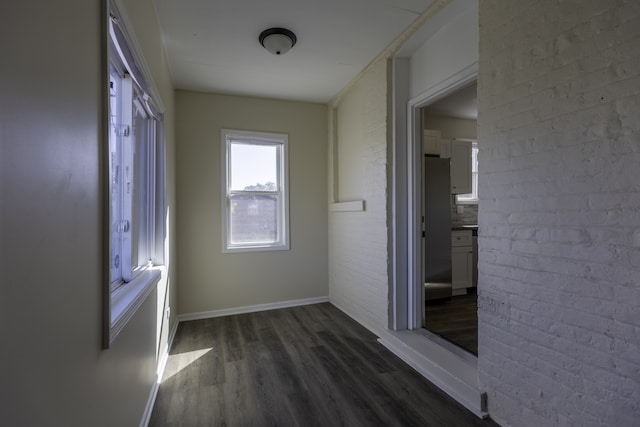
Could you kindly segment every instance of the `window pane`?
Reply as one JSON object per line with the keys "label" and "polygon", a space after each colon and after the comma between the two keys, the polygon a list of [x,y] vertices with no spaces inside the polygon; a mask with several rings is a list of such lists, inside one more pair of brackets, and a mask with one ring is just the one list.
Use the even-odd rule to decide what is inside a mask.
{"label": "window pane", "polygon": [[478,151],[477,144],[473,144],[472,153],[472,172],[477,173],[478,171]]}
{"label": "window pane", "polygon": [[109,130],[109,175],[111,234],[111,242],[110,273],[111,281],[115,282],[122,279],[121,267],[122,245],[122,200],[123,196],[122,189],[122,145],[121,130],[122,116],[120,107],[122,102],[121,85],[121,79],[113,70],[110,74],[110,98],[109,119],[110,123]]}
{"label": "window pane", "polygon": [[132,224],[133,247],[132,252],[132,267],[136,268],[145,265],[151,258],[151,245],[153,236],[148,224],[153,214],[153,200],[150,193],[154,190],[154,176],[152,172],[151,163],[154,159],[152,121],[146,116],[137,111],[135,119],[135,148],[134,159],[135,177],[132,196],[134,205]]}
{"label": "window pane", "polygon": [[237,143],[232,143],[230,149],[231,182],[230,185],[230,190],[264,191],[278,191],[278,175],[277,171],[278,165],[277,159],[278,151],[278,147],[274,145],[256,145]]}
{"label": "window pane", "polygon": [[224,213],[224,230],[223,252],[236,252],[268,250],[289,250],[287,179],[287,134],[264,133],[222,129],[223,155],[223,190],[225,194]]}
{"label": "window pane", "polygon": [[472,145],[472,158],[471,162],[472,168],[472,193],[463,194],[459,194],[455,197],[457,202],[477,202],[478,198],[478,145],[474,142]]}
{"label": "window pane", "polygon": [[262,244],[273,243],[278,240],[278,197],[274,195],[253,195],[231,194],[230,199],[230,238],[231,244],[253,243]]}

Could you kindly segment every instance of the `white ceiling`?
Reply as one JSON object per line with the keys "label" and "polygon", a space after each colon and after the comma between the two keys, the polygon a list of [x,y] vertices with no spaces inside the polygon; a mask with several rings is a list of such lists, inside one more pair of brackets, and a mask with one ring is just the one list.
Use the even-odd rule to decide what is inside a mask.
{"label": "white ceiling", "polygon": [[[429,6],[433,0],[155,0],[173,81],[178,89],[326,103],[354,78],[379,53]],[[282,27],[290,29],[297,35],[298,41],[291,51],[281,56],[272,55],[259,44],[258,37],[261,31],[271,27]]]}

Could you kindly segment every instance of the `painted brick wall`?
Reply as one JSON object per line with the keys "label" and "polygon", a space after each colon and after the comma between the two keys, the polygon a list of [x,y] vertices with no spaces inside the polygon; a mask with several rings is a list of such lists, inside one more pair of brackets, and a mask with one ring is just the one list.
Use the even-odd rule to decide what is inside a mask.
{"label": "painted brick wall", "polygon": [[640,2],[617,0],[568,0],[514,1],[480,0],[479,144],[483,149],[480,169],[479,352],[480,385],[487,391],[490,415],[504,426],[598,425],[615,426],[638,426],[640,419]]}
{"label": "painted brick wall", "polygon": [[[360,158],[358,172],[359,176],[354,177],[360,188],[350,190],[360,194],[366,205],[364,212],[334,212],[329,214],[329,296],[332,303],[374,332],[386,329],[388,325],[388,303],[389,299],[387,217],[387,139],[389,62],[382,59],[367,71],[365,75],[343,95],[337,107],[337,117],[338,135],[358,135],[347,139],[338,139],[337,144],[350,144],[352,149],[341,152],[356,152]],[[337,188],[349,183],[339,182]],[[337,158],[338,163],[349,159]],[[345,176],[338,176],[338,180],[344,180]],[[343,201],[338,193],[338,201]],[[342,111],[345,107],[351,111]],[[344,127],[350,128],[346,133]]]}

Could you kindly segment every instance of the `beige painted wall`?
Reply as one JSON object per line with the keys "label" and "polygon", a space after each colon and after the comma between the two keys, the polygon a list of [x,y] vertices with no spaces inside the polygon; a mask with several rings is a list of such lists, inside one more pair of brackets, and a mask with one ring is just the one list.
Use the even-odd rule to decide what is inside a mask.
{"label": "beige painted wall", "polygon": [[[178,216],[179,312],[185,314],[324,296],[328,296],[327,258],[327,105],[178,91],[176,95],[177,166]],[[284,133],[289,134],[289,164],[291,249],[287,251],[232,253],[222,254],[221,128]]]}
{"label": "beige painted wall", "polygon": [[[2,276],[0,291],[0,335],[4,339],[0,356],[0,381],[3,391],[0,407],[1,424],[9,426],[139,426],[155,376],[158,326],[157,291],[151,294],[106,352],[101,349],[103,267],[101,170],[100,141],[102,67],[100,55],[100,0],[67,0],[55,2],[36,0],[28,2],[0,2],[0,49],[4,54],[0,83],[0,174],[0,269]],[[145,24],[137,29],[145,54],[168,111],[172,111],[171,87],[167,69],[161,64],[162,51],[151,0],[133,2],[142,13],[132,13],[132,22]],[[168,168],[168,199],[172,204],[173,168]],[[169,113],[166,137],[169,148],[173,143]]]}

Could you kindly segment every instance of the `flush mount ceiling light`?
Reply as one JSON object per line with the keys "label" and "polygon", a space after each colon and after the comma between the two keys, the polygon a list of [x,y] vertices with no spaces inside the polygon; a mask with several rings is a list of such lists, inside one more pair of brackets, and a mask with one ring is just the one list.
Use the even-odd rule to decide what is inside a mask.
{"label": "flush mount ceiling light", "polygon": [[291,31],[284,28],[269,28],[262,32],[259,37],[259,41],[262,46],[274,55],[282,55],[289,51],[297,42],[297,36]]}

